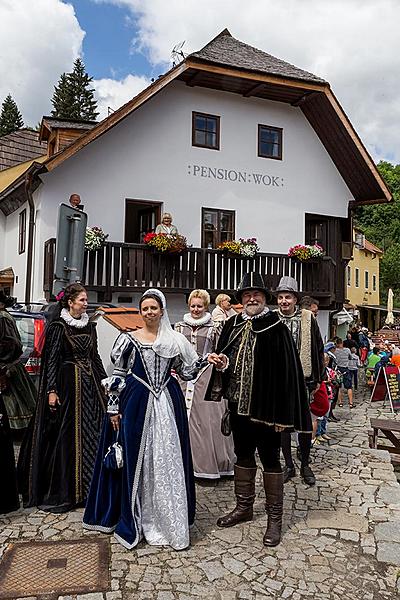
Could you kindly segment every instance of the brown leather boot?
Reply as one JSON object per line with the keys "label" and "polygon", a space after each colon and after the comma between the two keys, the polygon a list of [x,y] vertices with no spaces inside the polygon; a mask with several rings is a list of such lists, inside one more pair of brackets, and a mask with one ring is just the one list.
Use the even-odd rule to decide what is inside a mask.
{"label": "brown leather boot", "polygon": [[218,519],[216,524],[220,527],[230,527],[242,522],[251,521],[253,518],[253,506],[255,498],[255,480],[257,468],[247,468],[236,465],[234,467],[234,481],[236,500],[236,507],[228,514]]}
{"label": "brown leather boot", "polygon": [[281,539],[281,534],[283,510],[283,473],[269,472],[263,472],[263,479],[266,498],[266,510],[268,517],[268,522],[267,529],[264,535],[263,542],[264,546],[275,546],[279,544]]}

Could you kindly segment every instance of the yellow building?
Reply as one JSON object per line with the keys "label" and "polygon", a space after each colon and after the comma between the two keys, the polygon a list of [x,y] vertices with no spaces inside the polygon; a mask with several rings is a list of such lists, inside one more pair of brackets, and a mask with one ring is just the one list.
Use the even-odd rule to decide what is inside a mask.
{"label": "yellow building", "polygon": [[379,306],[380,302],[379,287],[379,272],[380,260],[383,256],[383,252],[366,239],[364,235],[358,230],[354,228],[353,235],[353,259],[348,263],[346,275],[347,291],[347,297],[350,303],[359,306],[368,305]]}
{"label": "yellow building", "polygon": [[347,297],[350,304],[357,307],[361,322],[373,331],[379,329],[382,311],[385,307],[380,307],[379,274],[380,262],[383,252],[365,238],[361,231],[353,229],[353,258],[348,264],[346,271]]}

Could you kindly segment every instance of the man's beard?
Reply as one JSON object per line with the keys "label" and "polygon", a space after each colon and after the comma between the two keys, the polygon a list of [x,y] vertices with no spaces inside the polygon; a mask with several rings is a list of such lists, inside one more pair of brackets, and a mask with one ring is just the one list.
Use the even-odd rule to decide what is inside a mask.
{"label": "man's beard", "polygon": [[265,306],[265,304],[264,304],[258,303],[260,304],[256,304],[246,305],[245,310],[246,314],[249,316],[255,316],[259,314],[264,310]]}

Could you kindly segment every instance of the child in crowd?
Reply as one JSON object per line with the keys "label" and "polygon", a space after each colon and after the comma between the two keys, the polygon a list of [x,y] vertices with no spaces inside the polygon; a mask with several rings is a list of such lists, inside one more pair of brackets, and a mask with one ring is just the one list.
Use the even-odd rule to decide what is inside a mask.
{"label": "child in crowd", "polygon": [[358,368],[362,366],[362,364],[360,359],[357,353],[357,348],[353,346],[351,349],[351,358],[349,361],[349,370],[351,374],[354,390],[357,391],[358,387]]}
{"label": "child in crowd", "polygon": [[[330,405],[335,400],[339,386],[338,375],[337,371],[329,366],[330,360],[329,354],[326,351],[324,355],[325,373],[325,383],[328,400]],[[329,409],[323,416],[318,417],[317,429],[315,439],[315,443],[319,444],[322,443],[327,442],[332,438],[327,433]]]}

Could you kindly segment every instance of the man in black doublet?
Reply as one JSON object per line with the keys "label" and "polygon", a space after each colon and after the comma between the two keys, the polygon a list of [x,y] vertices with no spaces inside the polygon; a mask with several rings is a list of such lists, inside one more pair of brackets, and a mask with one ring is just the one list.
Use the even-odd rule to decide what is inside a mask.
{"label": "man in black doublet", "polygon": [[237,459],[235,467],[235,491],[237,504],[234,510],[217,521],[219,527],[229,527],[244,521],[252,520],[255,495],[255,481],[257,468],[255,458],[257,449],[263,468],[263,480],[266,497],[266,510],[268,517],[268,525],[262,542],[267,546],[274,546],[280,543],[283,505],[283,477],[279,459],[281,431],[287,428],[294,428],[299,431],[311,431],[311,421],[301,364],[291,336],[276,314],[265,307],[269,294],[260,275],[256,273],[249,273],[244,276],[237,293],[238,298],[244,306],[243,313],[230,318],[225,324],[216,351],[221,360],[221,369],[214,371],[206,399],[217,401],[222,397],[228,398],[235,452]]}

